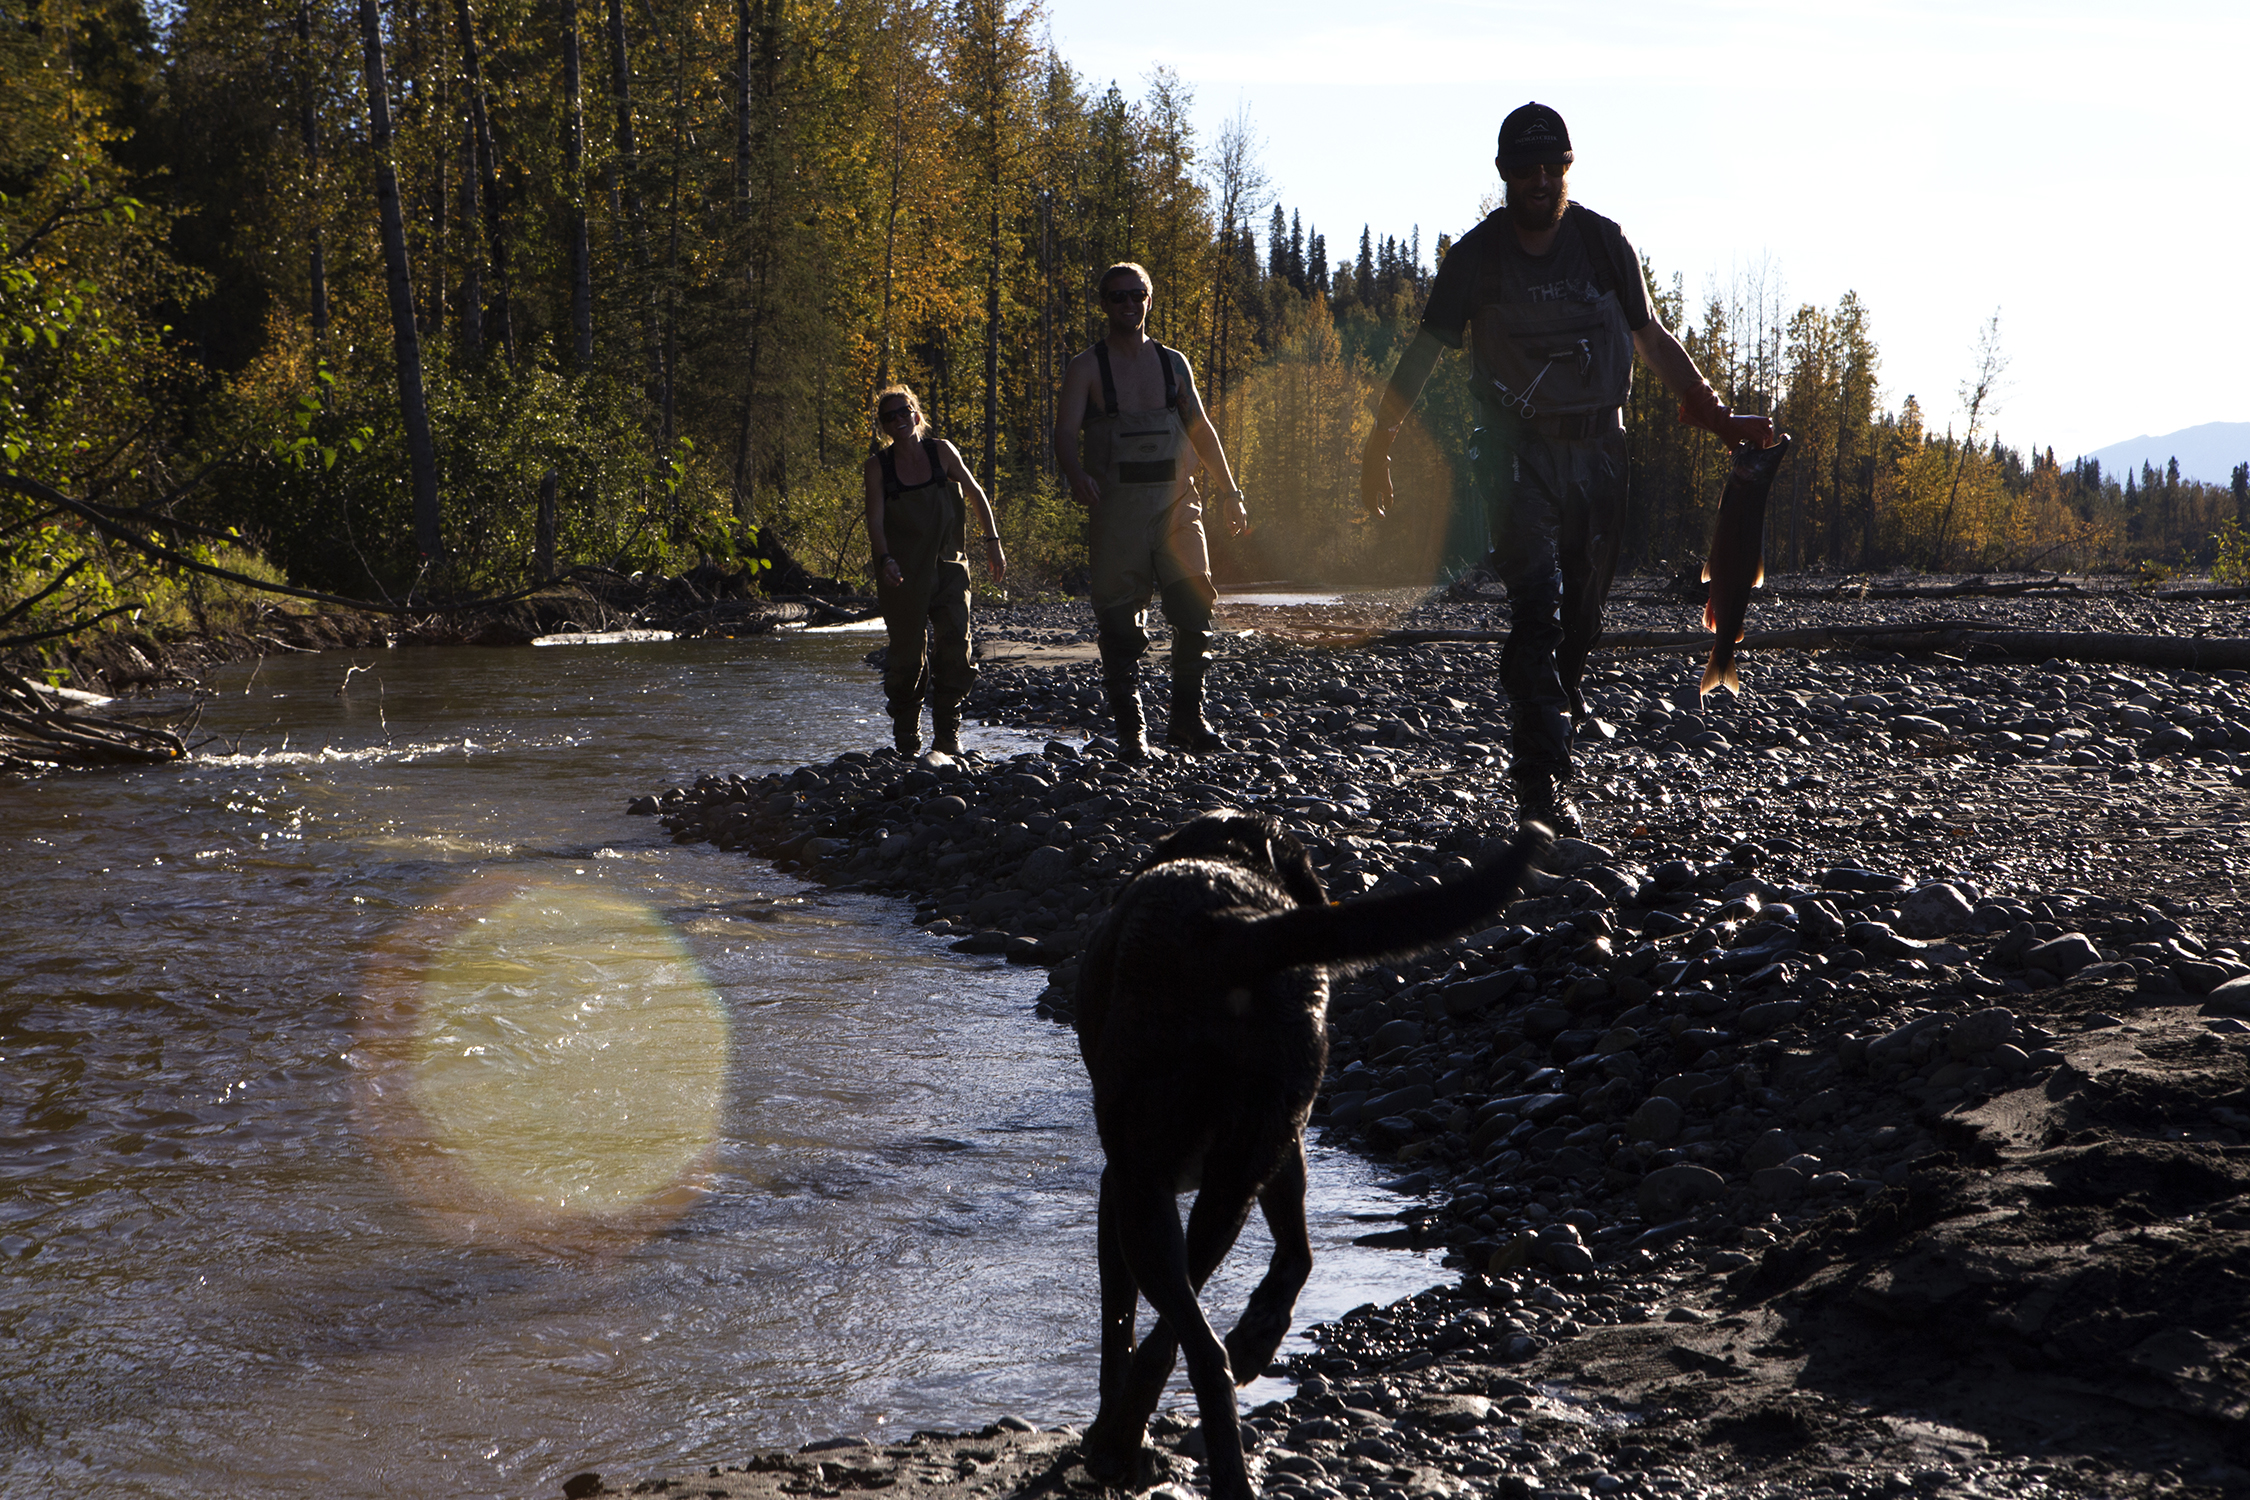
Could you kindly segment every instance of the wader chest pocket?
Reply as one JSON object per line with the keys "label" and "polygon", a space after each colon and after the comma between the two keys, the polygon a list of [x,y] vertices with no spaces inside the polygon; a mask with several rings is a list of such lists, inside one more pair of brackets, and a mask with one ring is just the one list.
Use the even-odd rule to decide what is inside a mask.
{"label": "wader chest pocket", "polygon": [[1630,393],[1632,342],[1615,293],[1605,293],[1592,304],[1490,305],[1478,308],[1472,318],[1476,359],[1483,382],[1496,387],[1502,408],[1517,408],[1522,415],[1583,413],[1621,406]]}

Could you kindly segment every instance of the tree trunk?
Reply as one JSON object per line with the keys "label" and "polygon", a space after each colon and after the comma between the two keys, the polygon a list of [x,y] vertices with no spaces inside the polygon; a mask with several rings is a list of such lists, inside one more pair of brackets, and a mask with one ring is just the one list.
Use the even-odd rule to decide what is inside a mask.
{"label": "tree trunk", "polygon": [[[315,216],[310,228],[309,271],[311,316],[316,359],[323,358],[330,313],[326,279],[323,235],[317,217],[320,194],[320,155],[312,85],[313,57],[310,0],[299,0],[296,22],[300,72],[300,130],[310,183],[306,198],[309,213]],[[322,386],[324,404],[328,387]]]}
{"label": "tree trunk", "polygon": [[534,577],[539,582],[550,582],[556,575],[556,550],[558,526],[558,473],[550,467],[542,476],[539,491],[535,538]]}
{"label": "tree trunk", "polygon": [[734,193],[736,219],[741,220],[748,217],[751,186],[750,152],[752,140],[751,98],[752,26],[750,0],[736,0],[736,151]]}
{"label": "tree trunk", "polygon": [[996,502],[1001,498],[996,467],[999,345],[1000,233],[1000,176],[998,150],[995,146],[989,187],[992,196],[989,208],[989,263],[986,296],[986,321],[982,453],[982,475],[986,489]]}
{"label": "tree trunk", "polygon": [[458,311],[459,341],[464,354],[480,361],[486,349],[480,224],[476,167],[476,139],[473,119],[464,110],[462,139],[461,212],[463,243],[462,286]]}
{"label": "tree trunk", "polygon": [[436,459],[427,411],[413,293],[397,178],[390,159],[391,127],[377,0],[359,0],[371,149],[375,155],[377,201],[394,340],[395,364],[401,413],[408,441],[416,548],[425,568],[443,563]]}
{"label": "tree trunk", "polygon": [[608,23],[617,124],[617,163],[615,169],[624,215],[630,232],[636,269],[639,275],[644,362],[652,385],[658,377],[659,360],[645,220],[640,190],[636,140],[631,97],[631,66],[621,0],[608,0]]}
{"label": "tree trunk", "polygon": [[472,169],[480,175],[487,257],[492,274],[493,302],[486,315],[511,365],[517,360],[512,328],[505,238],[503,234],[503,202],[494,137],[491,128],[469,0],[455,0],[464,70],[470,93],[469,113],[472,129]]}
{"label": "tree trunk", "polygon": [[[444,336],[449,283],[448,246],[449,186],[447,173],[449,154],[446,132],[441,128],[430,131],[433,150],[430,205],[431,217],[431,257],[427,275],[430,299],[427,326],[432,336],[440,339]],[[435,118],[442,122],[449,114],[449,69],[442,64],[443,26],[437,27],[439,61],[429,72],[434,81]]]}
{"label": "tree trunk", "polygon": [[591,368],[593,356],[592,299],[589,231],[583,180],[584,132],[580,44],[577,26],[578,0],[563,0],[563,40],[567,123],[566,158],[569,204],[568,224],[574,369],[582,373]]}

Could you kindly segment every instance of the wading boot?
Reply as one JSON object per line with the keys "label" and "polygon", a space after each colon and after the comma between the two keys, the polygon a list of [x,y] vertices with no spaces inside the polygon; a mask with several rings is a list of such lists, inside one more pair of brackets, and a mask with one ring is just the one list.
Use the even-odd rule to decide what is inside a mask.
{"label": "wading boot", "polygon": [[1163,758],[1163,751],[1148,742],[1140,697],[1137,669],[1129,663],[1125,672],[1105,673],[1105,686],[1115,720],[1119,758],[1129,764],[1139,765]]}
{"label": "wading boot", "polygon": [[915,758],[919,751],[919,706],[910,714],[893,714],[894,733],[893,744],[899,754],[909,759]]}
{"label": "wading boot", "polygon": [[962,755],[959,739],[961,716],[958,706],[948,709],[940,709],[933,706],[932,714],[933,728],[932,752],[954,757]]}
{"label": "wading boot", "polygon": [[[1175,749],[1197,754],[1224,752],[1231,748],[1228,742],[1209,725],[1203,714],[1203,682],[1209,663],[1209,655],[1198,645],[1185,650],[1176,645],[1172,658],[1172,684],[1166,743]],[[1187,632],[1176,632],[1180,644],[1186,644]]]}
{"label": "wading boot", "polygon": [[1559,836],[1580,837],[1584,832],[1579,810],[1573,801],[1561,791],[1554,775],[1546,771],[1513,774],[1518,806],[1518,823],[1537,822],[1545,824]]}

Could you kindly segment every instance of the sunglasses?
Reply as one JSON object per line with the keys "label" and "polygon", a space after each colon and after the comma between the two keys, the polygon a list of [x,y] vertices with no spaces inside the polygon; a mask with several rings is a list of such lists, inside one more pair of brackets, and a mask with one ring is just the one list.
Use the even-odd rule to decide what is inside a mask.
{"label": "sunglasses", "polygon": [[1112,303],[1120,303],[1146,301],[1149,295],[1147,289],[1135,289],[1133,290],[1110,290],[1103,294],[1106,301]]}
{"label": "sunglasses", "polygon": [[903,419],[909,419],[912,415],[912,408],[904,406],[896,406],[882,409],[878,413],[878,419],[881,424],[888,425]]}

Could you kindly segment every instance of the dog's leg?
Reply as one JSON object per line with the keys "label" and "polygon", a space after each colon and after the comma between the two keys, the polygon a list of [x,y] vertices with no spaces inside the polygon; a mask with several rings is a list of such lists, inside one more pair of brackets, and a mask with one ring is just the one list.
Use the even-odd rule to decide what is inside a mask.
{"label": "dog's leg", "polygon": [[[1099,1428],[1104,1461],[1121,1466],[1130,1463],[1174,1363],[1175,1351],[1184,1354],[1201,1416],[1213,1500],[1247,1500],[1251,1493],[1242,1455],[1234,1389],[1224,1347],[1202,1312],[1195,1292],[1224,1256],[1249,1211],[1249,1193],[1229,1193],[1207,1176],[1195,1208],[1194,1263],[1169,1182],[1139,1182],[1119,1194],[1118,1234],[1123,1253],[1138,1288],[1158,1315],[1158,1322],[1134,1352],[1130,1376],[1114,1408],[1106,1391],[1102,1411],[1087,1436],[1089,1449]],[[1089,1453],[1088,1468],[1100,1479],[1095,1456]]]}
{"label": "dog's leg", "polygon": [[1306,1168],[1301,1135],[1294,1138],[1258,1197],[1274,1245],[1268,1270],[1248,1300],[1241,1317],[1225,1341],[1231,1367],[1238,1384],[1247,1384],[1264,1372],[1287,1333],[1295,1304],[1313,1264],[1305,1214]]}
{"label": "dog's leg", "polygon": [[1100,1286],[1100,1398],[1106,1408],[1123,1392],[1133,1354],[1138,1291],[1122,1250],[1118,1230],[1113,1171],[1105,1169],[1101,1184],[1097,1224],[1097,1246]]}

